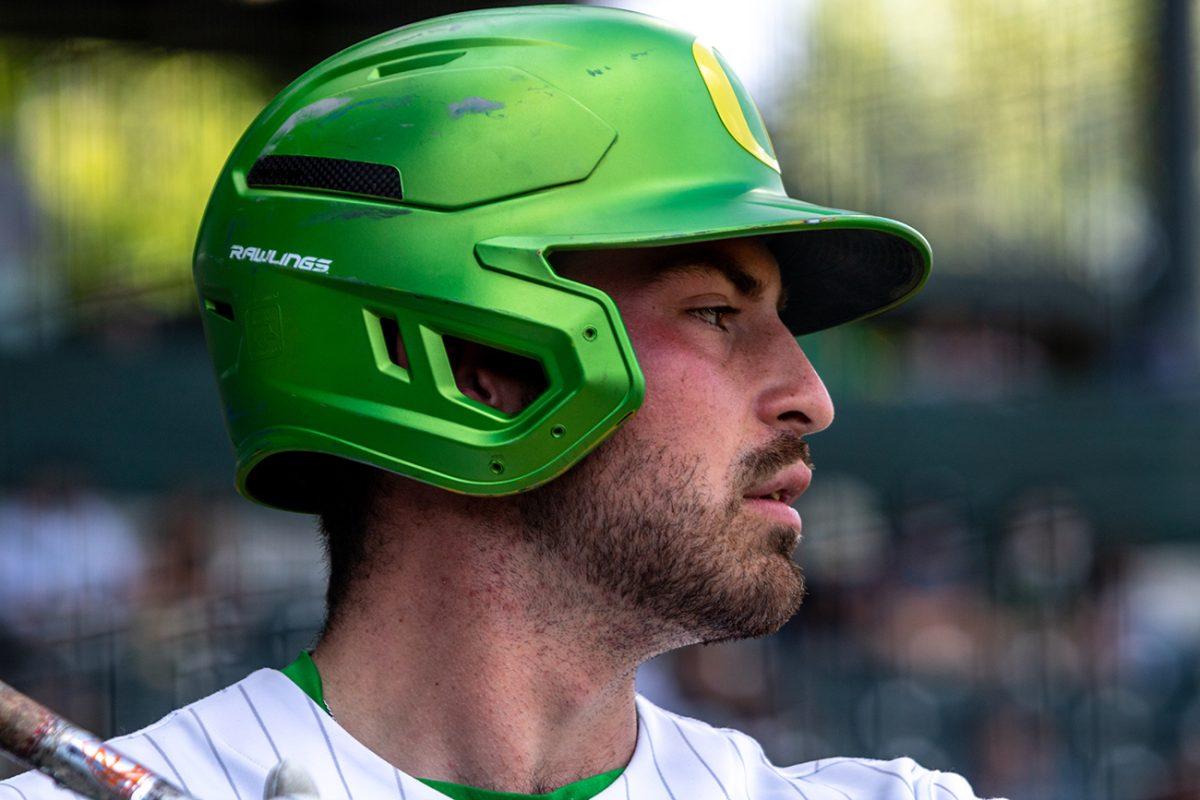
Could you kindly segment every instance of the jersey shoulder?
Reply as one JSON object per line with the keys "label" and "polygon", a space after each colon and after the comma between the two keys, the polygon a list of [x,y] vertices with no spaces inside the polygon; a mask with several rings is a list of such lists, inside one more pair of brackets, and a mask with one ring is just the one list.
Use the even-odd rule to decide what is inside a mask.
{"label": "jersey shoulder", "polygon": [[909,757],[890,760],[845,757],[825,758],[784,767],[770,762],[758,741],[740,731],[719,727],[662,709],[639,695],[638,706],[646,734],[657,746],[658,766],[665,782],[702,779],[706,776],[712,796],[766,800],[777,798],[827,800],[980,800],[966,780],[958,774],[925,769]]}
{"label": "jersey shoulder", "polygon": [[798,787],[813,785],[833,790],[838,797],[898,798],[929,800],[986,800],[977,795],[966,779],[956,773],[927,769],[908,757],[885,760],[856,757],[834,757],[803,763],[781,769]]}
{"label": "jersey shoulder", "polygon": [[[254,713],[245,705],[252,702],[244,687],[269,670],[260,670],[245,679],[171,712],[145,728],[107,741],[116,751],[142,764],[189,793],[197,786],[231,786],[261,780],[273,763],[242,747],[231,747],[223,741],[229,719],[243,717],[230,715],[231,707],[243,706],[247,713]],[[57,786],[50,778],[37,771],[28,771],[0,783],[0,800],[62,800],[81,796]]]}

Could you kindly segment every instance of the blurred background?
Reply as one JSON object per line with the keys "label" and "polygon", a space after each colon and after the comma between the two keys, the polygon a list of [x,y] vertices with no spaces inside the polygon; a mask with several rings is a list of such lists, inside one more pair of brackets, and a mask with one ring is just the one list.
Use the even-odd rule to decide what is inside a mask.
{"label": "blurred background", "polygon": [[[640,689],[663,706],[755,734],[773,759],[789,763],[837,755],[915,758],[925,766],[964,773],[982,796],[1103,800],[1200,798],[1200,348],[1197,145],[1200,14],[1190,0],[742,0],[605,2],[657,14],[693,30],[719,49],[760,103],[793,196],[898,217],[924,232],[936,249],[935,275],[917,300],[886,316],[802,339],[834,395],[839,421],[813,441],[818,478],[799,504],[807,534],[799,552],[811,590],[802,611],[779,635],[765,640],[677,651],[642,668]],[[261,666],[282,666],[311,641],[322,615],[323,567],[313,519],[258,508],[233,493],[233,466],[190,281],[191,247],[208,192],[234,142],[267,100],[307,67],[356,40],[418,19],[493,3],[296,0],[112,0],[6,0],[0,7],[0,677],[106,736],[130,731]]]}

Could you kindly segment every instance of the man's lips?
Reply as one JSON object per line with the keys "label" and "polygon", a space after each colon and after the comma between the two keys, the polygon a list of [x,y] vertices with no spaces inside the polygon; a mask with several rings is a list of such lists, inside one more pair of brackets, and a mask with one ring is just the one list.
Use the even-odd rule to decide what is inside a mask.
{"label": "man's lips", "polygon": [[782,524],[795,528],[797,532],[801,529],[802,521],[798,511],[791,506],[780,501],[763,498],[745,498],[744,503],[755,511],[769,517]]}
{"label": "man's lips", "polygon": [[770,480],[752,488],[745,493],[744,498],[747,505],[785,525],[800,529],[802,524],[799,514],[791,505],[807,488],[811,482],[812,476],[811,469],[803,463],[798,463],[780,472]]}
{"label": "man's lips", "polygon": [[770,480],[746,491],[743,496],[748,499],[762,499],[772,502],[779,502],[789,507],[808,487],[812,479],[812,473],[809,467],[802,463],[797,463],[780,472]]}

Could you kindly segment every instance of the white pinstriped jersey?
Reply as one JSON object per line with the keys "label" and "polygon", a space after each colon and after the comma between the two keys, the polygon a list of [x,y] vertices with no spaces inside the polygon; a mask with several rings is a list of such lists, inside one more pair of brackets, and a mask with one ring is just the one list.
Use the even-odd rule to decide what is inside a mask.
{"label": "white pinstriped jersey", "polygon": [[[312,773],[323,800],[446,800],[444,795],[393,767],[353,737],[279,670],[260,669],[236,684],[178,710],[141,731],[114,740],[117,749],[173,781],[188,792],[206,800],[260,800],[268,770],[282,758],[294,759]],[[638,695],[638,734],[635,752],[621,776],[593,800],[978,800],[966,781],[958,775],[923,769],[910,759],[886,761],[835,757],[782,768],[770,763],[755,740],[744,734],[666,712]],[[63,800],[77,795],[55,787],[45,775],[29,772],[0,783],[0,800]]]}

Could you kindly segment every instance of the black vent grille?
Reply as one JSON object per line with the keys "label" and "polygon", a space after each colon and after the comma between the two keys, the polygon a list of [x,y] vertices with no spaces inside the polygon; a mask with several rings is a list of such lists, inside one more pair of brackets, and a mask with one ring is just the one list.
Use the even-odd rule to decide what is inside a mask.
{"label": "black vent grille", "polygon": [[331,158],[293,155],[270,155],[259,157],[247,175],[247,184],[252,187],[282,187],[315,190],[325,190],[398,200],[403,199],[400,171],[393,166],[373,163]]}

